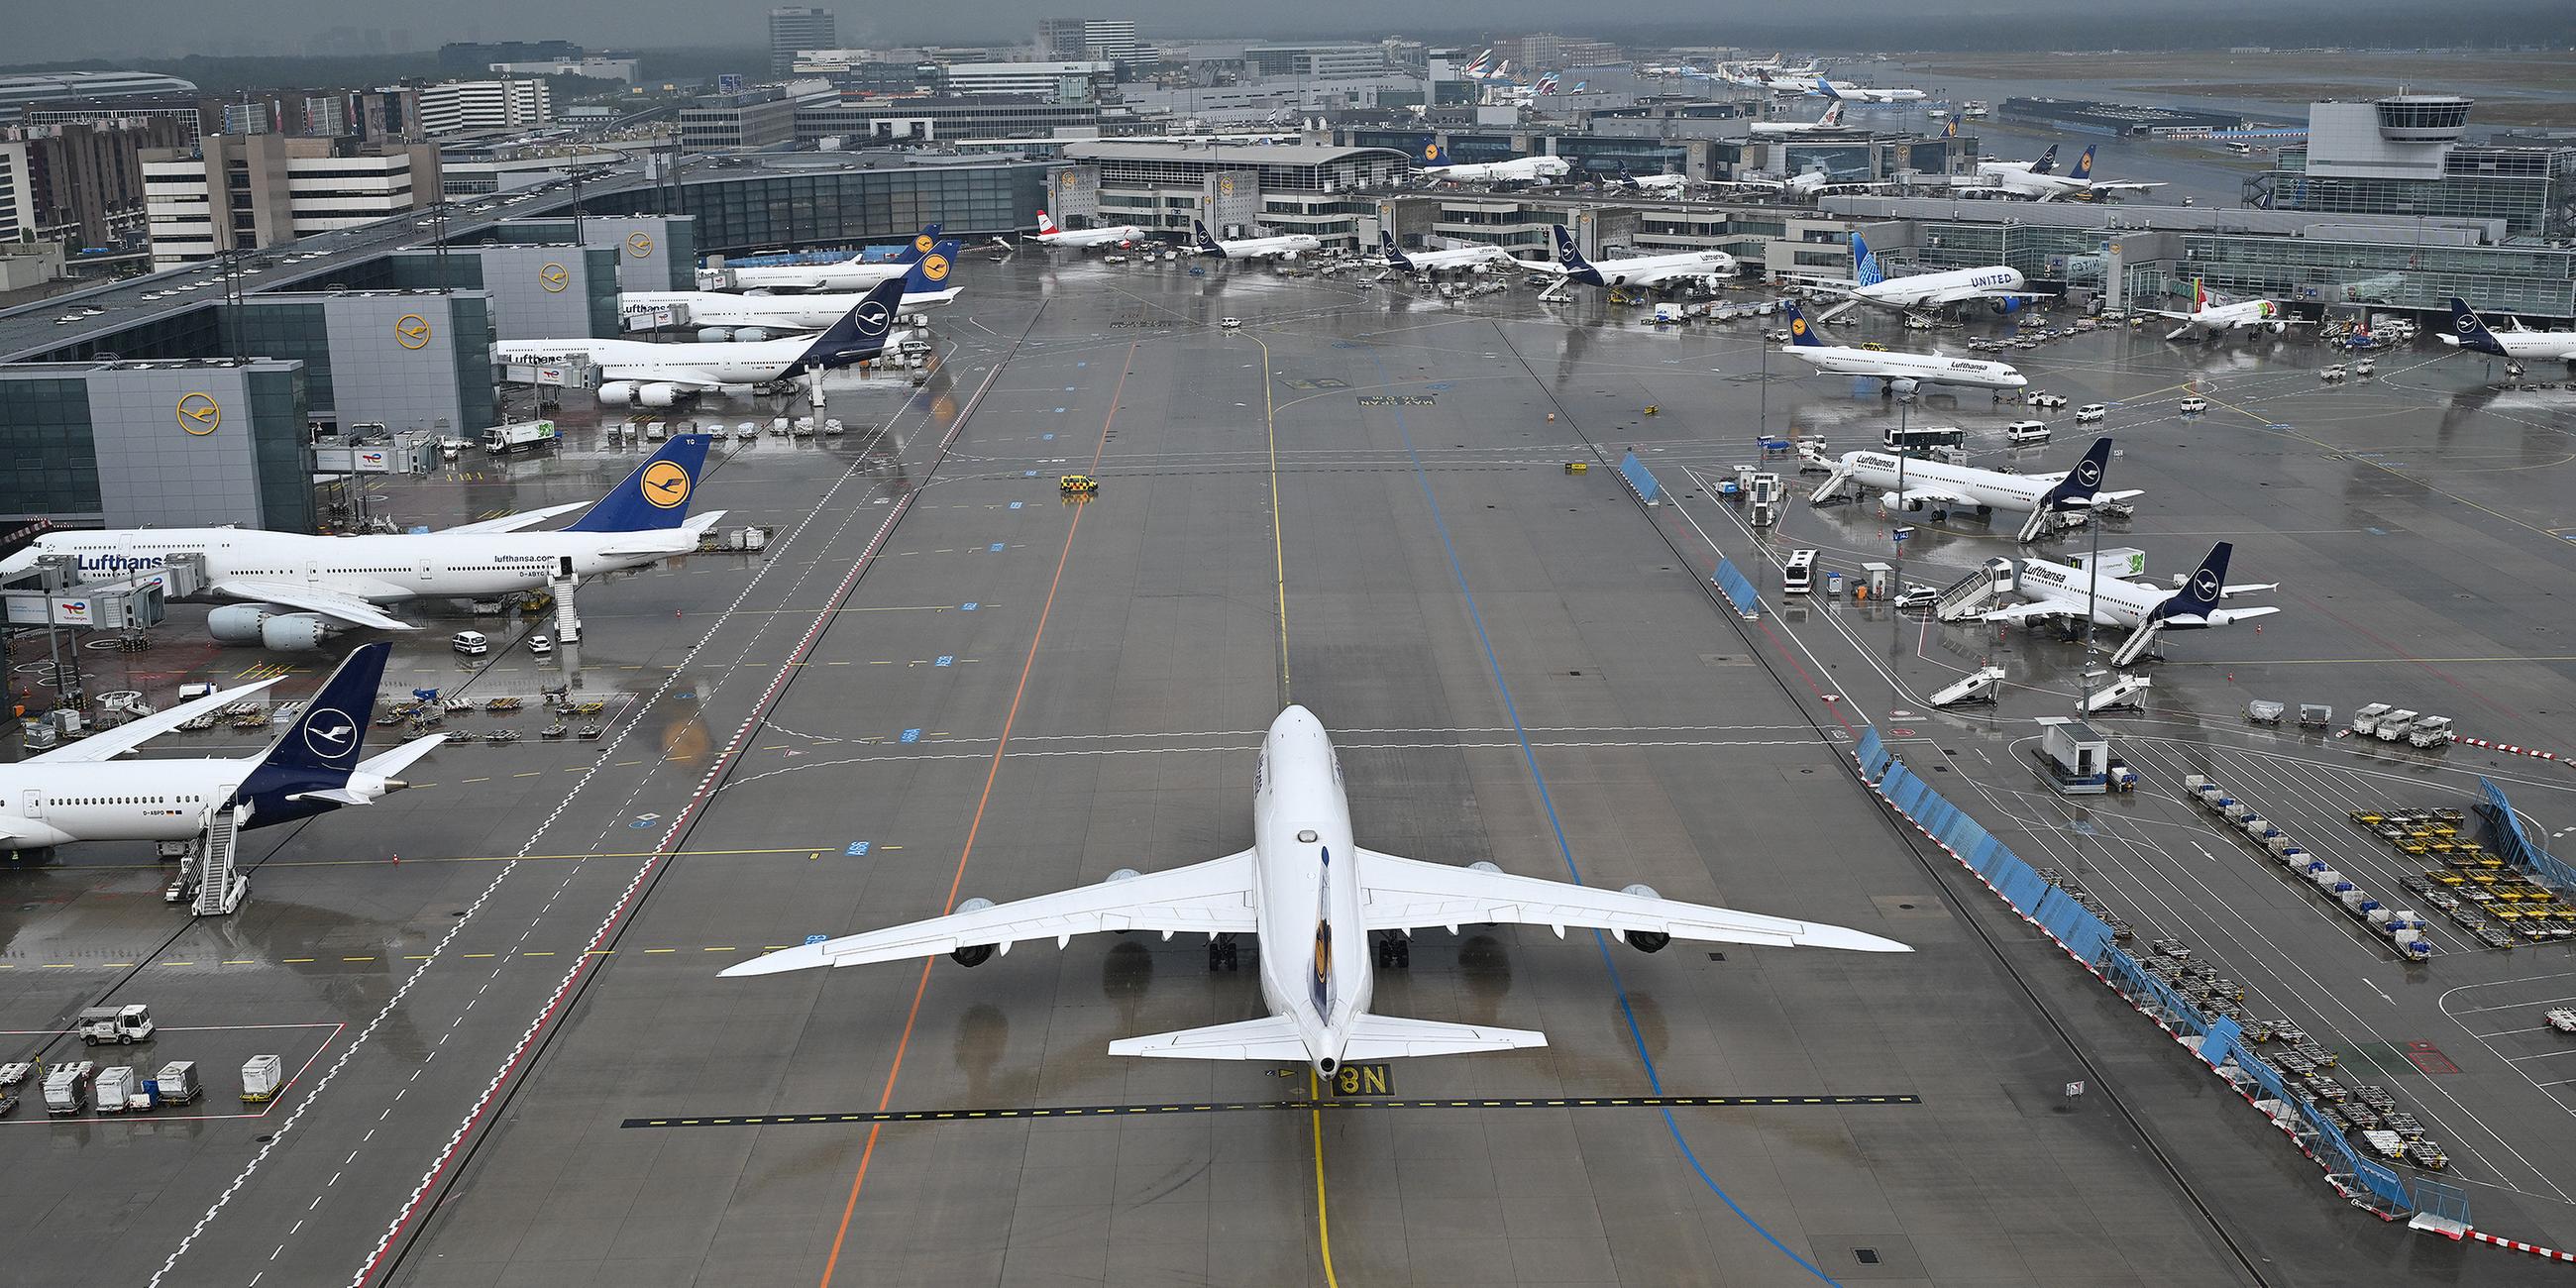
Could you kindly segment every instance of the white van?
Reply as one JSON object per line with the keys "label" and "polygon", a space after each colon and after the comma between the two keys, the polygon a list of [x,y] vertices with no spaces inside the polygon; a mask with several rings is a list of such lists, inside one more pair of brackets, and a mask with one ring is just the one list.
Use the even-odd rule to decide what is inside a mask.
{"label": "white van", "polygon": [[478,631],[467,630],[456,633],[451,640],[451,646],[456,653],[467,656],[481,656],[489,653],[489,641],[486,635]]}
{"label": "white van", "polygon": [[2079,423],[2097,422],[2103,420],[2107,415],[2107,406],[2099,403],[2080,406],[2075,413]]}
{"label": "white van", "polygon": [[2016,447],[2048,443],[2052,437],[2050,427],[2044,422],[2034,420],[2013,422],[2004,427],[2008,443]]}

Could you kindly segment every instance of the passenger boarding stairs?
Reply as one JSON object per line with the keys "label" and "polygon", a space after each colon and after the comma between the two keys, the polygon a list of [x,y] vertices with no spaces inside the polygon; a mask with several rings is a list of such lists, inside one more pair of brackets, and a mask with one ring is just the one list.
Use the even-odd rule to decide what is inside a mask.
{"label": "passenger boarding stairs", "polygon": [[2082,703],[2082,709],[2087,715],[2117,708],[2143,706],[2142,695],[2151,688],[2151,678],[2143,675],[2104,675],[2096,671],[2092,678],[2097,682],[2107,678],[2110,682],[2103,687],[2092,690]]}
{"label": "passenger boarding stairs", "polygon": [[208,820],[199,840],[197,863],[198,886],[191,911],[197,916],[227,915],[236,909],[247,891],[248,879],[235,870],[236,837],[245,812],[238,806],[227,803],[209,810]]}
{"label": "passenger boarding stairs", "polygon": [[2012,560],[1992,557],[1979,568],[1947,587],[1935,602],[1934,613],[1937,621],[1952,622],[1971,619],[1987,611],[1996,601],[2011,593],[2017,579],[2017,568]]}
{"label": "passenger boarding stairs", "polygon": [[1800,454],[1806,461],[1827,467],[1829,472],[1822,484],[1810,496],[1811,505],[1828,504],[1851,479],[1851,472],[1838,461],[1825,458],[1806,444],[1800,444]]}
{"label": "passenger boarding stairs", "polygon": [[1966,676],[1926,698],[1926,704],[1937,709],[1969,702],[1992,702],[1996,700],[2006,673],[2005,668],[1988,666]]}
{"label": "passenger boarding stairs", "polygon": [[2111,656],[2110,660],[2113,667],[2127,667],[2139,661],[2149,650],[2162,624],[2160,620],[2152,620],[2143,624],[2132,633]]}

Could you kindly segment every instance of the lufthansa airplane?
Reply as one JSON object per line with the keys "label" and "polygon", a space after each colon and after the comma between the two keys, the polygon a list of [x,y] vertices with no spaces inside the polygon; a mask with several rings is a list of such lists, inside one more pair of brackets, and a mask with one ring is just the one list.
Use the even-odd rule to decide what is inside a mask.
{"label": "lufthansa airplane", "polygon": [[1020,942],[1054,939],[1061,948],[1076,934],[1104,931],[1206,934],[1215,961],[1224,935],[1260,935],[1259,979],[1268,1017],[1113,1041],[1110,1054],[1162,1058],[1302,1062],[1327,1077],[1347,1062],[1545,1046],[1542,1032],[1372,1014],[1371,934],[1383,933],[1397,946],[1417,928],[1503,923],[1603,930],[1644,952],[1657,952],[1674,939],[1779,947],[1812,946],[1871,952],[1910,952],[1906,945],[1859,931],[1663,899],[1642,884],[1618,891],[1503,873],[1490,862],[1459,868],[1366,850],[1354,845],[1342,771],[1325,729],[1303,706],[1289,706],[1264,737],[1255,784],[1252,848],[1225,857],[1148,875],[1122,869],[1100,884],[1002,904],[970,899],[950,915],[769,953],[720,973],[737,977],[947,955],[974,966]]}

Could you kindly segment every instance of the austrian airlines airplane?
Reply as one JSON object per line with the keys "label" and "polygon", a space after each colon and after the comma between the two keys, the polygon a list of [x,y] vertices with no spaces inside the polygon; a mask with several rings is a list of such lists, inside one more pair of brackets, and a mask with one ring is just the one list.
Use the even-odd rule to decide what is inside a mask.
{"label": "austrian airlines airplane", "polygon": [[[1395,964],[1414,929],[1504,923],[1604,930],[1643,952],[1657,952],[1674,939],[1780,947],[1813,946],[1872,952],[1910,952],[1904,944],[1858,931],[1664,899],[1642,884],[1621,891],[1505,874],[1488,862],[1461,868],[1366,850],[1354,845],[1341,768],[1324,728],[1304,707],[1290,706],[1277,717],[1263,741],[1255,785],[1252,849],[1152,875],[1123,869],[1097,885],[1001,904],[969,899],[950,915],[770,953],[720,972],[733,977],[947,955],[975,966],[1023,941],[1054,939],[1061,948],[1076,934],[1113,930],[1209,935],[1211,965],[1231,961],[1230,937],[1247,931],[1261,936],[1260,985],[1268,1017],[1115,1041],[1110,1054],[1162,1058],[1303,1062],[1327,1078],[1346,1062],[1544,1046],[1542,1032],[1371,1014],[1374,964]],[[1369,952],[1372,931],[1384,935],[1376,963]]]}
{"label": "austrian airlines airplane", "polygon": [[1126,246],[1150,239],[1150,234],[1144,229],[1134,225],[1120,225],[1074,230],[1059,228],[1046,210],[1038,211],[1038,232],[1035,239],[1045,246],[1084,249],[1102,245]]}

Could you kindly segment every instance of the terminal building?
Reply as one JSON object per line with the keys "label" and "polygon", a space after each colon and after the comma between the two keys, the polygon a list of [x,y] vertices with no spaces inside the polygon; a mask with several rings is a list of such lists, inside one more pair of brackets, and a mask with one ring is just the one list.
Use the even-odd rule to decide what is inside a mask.
{"label": "terminal building", "polygon": [[1366,194],[1400,186],[1411,178],[1410,158],[1394,149],[1307,144],[1252,146],[1121,140],[1068,143],[1062,154],[1072,165],[1054,176],[1051,211],[1063,222],[1127,223],[1186,236],[1196,219],[1218,236],[1302,233],[1318,237],[1327,248],[1353,249],[1365,244],[1360,218],[1377,214],[1377,203]]}
{"label": "terminal building", "polygon": [[312,532],[316,517],[305,419],[306,373],[301,362],[258,357],[247,360],[110,361],[0,364],[0,405],[4,405],[13,468],[0,472],[0,514],[16,520],[44,518],[69,526],[208,526],[228,524],[290,532]]}
{"label": "terminal building", "polygon": [[2283,147],[2277,166],[2247,181],[2244,204],[2261,209],[2333,213],[2503,219],[2512,236],[2564,239],[2576,235],[2576,146],[2484,146],[2463,141],[2473,100],[2451,95],[2399,95],[2368,102],[2325,102],[2311,105],[2308,143]]}

